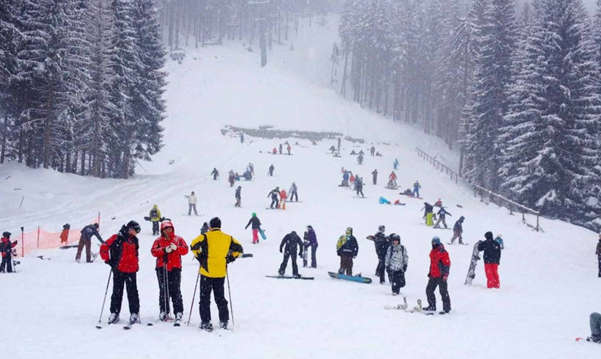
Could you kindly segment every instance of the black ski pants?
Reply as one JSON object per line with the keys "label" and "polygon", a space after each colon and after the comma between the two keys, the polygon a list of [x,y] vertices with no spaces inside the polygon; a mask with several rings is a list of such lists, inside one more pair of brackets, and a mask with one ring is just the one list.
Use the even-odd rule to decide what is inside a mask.
{"label": "black ski pants", "polygon": [[435,291],[438,286],[443,304],[443,311],[451,311],[451,304],[450,297],[448,291],[448,286],[447,281],[442,278],[430,278],[427,285],[426,290],[426,294],[429,308],[436,308],[436,300]]}
{"label": "black ski pants", "polygon": [[308,245],[310,246],[305,246],[304,250],[305,250],[303,258],[303,266],[307,268],[308,262],[308,251],[310,247],[311,249],[311,266],[312,268],[316,268],[316,253],[318,245]]}
{"label": "black ski pants", "polygon": [[601,279],[601,256],[598,256],[598,262],[599,270],[598,277],[600,277]]}
{"label": "black ski pants", "polygon": [[402,270],[398,270],[396,271],[391,271],[389,272],[390,280],[392,284],[392,292],[398,294],[399,294],[400,288],[402,288],[406,285],[405,279],[405,275],[403,271]]}
{"label": "black ski pants", "polygon": [[165,268],[156,268],[157,277],[159,286],[159,300],[160,312],[170,313],[169,297],[173,303],[174,313],[183,313],[183,303],[181,291],[181,268],[174,268],[166,273],[166,279],[165,276]]}
{"label": "black ski pants", "polygon": [[357,196],[358,198],[360,193],[361,197],[364,197],[363,191],[359,189],[356,190]]}
{"label": "black ski pants", "polygon": [[386,254],[384,254],[378,256],[378,264],[376,270],[376,274],[380,279],[380,283],[384,283],[385,281],[385,258]]}
{"label": "black ski pants", "polygon": [[224,289],[225,277],[221,278],[212,278],[201,275],[200,286],[200,295],[199,310],[202,323],[211,321],[211,315],[210,306],[211,300],[210,296],[212,291],[214,293],[214,297],[218,308],[220,322],[224,322],[229,321],[229,316],[228,303],[225,297]]}
{"label": "black ski pants", "polygon": [[290,202],[294,201],[295,198],[298,203],[298,195],[296,191],[293,191],[291,194],[290,198]]}
{"label": "black ski pants", "polygon": [[159,221],[152,221],[153,231],[153,235],[158,235],[159,233]]}
{"label": "black ski pants", "polygon": [[275,208],[277,209],[279,205],[279,201],[277,197],[278,196],[272,195],[271,200],[272,198],[272,201],[270,207],[271,209]]}
{"label": "black ski pants", "polygon": [[292,252],[284,251],[283,261],[280,266],[279,270],[279,274],[284,276],[286,269],[289,258],[292,262],[293,275],[298,275],[297,254],[296,252]]}
{"label": "black ski pants", "polygon": [[2,261],[0,265],[0,273],[4,273],[5,271],[9,273],[11,273],[13,272],[12,263],[12,255],[8,253],[7,252],[3,258],[2,256]]}
{"label": "black ski pants", "polygon": [[138,290],[137,287],[137,273],[126,273],[115,270],[113,272],[113,292],[111,298],[110,312],[120,314],[121,309],[124,286],[126,286],[129,305],[130,314],[134,313],[139,314],[140,307]]}

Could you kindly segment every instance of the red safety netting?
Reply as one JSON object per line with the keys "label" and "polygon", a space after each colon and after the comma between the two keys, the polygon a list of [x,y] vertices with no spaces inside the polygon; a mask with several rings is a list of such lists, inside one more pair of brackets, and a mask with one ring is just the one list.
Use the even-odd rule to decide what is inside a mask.
{"label": "red safety netting", "polygon": [[[66,245],[72,245],[78,243],[81,235],[81,228],[72,228],[58,232],[50,232],[38,227],[36,231],[23,232],[22,235],[14,236],[10,239],[19,241],[16,249],[19,256],[24,256],[32,251],[39,249],[54,249]],[[88,223],[99,223],[99,217]]]}

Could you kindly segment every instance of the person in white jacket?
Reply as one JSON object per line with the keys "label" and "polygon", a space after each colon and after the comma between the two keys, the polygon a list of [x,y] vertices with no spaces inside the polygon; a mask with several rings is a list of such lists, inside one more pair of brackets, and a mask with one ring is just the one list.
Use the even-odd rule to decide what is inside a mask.
{"label": "person in white jacket", "polygon": [[388,248],[385,260],[385,265],[389,275],[390,281],[392,285],[392,290],[393,296],[399,295],[400,288],[405,287],[405,274],[408,264],[408,256],[406,248],[400,243],[400,236],[394,233],[389,236],[389,241],[391,244]]}
{"label": "person in white jacket", "polygon": [[194,210],[195,215],[198,216],[197,210],[196,208],[197,198],[193,190],[189,196],[185,196],[188,198],[189,208],[188,214],[190,217],[192,210]]}

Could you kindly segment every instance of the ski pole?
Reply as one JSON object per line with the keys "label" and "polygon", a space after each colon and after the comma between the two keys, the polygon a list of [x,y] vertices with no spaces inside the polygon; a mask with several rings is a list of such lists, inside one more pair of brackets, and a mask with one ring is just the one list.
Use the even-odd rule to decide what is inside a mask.
{"label": "ski pole", "polygon": [[191,317],[193,309],[194,299],[195,301],[195,296],[198,286],[198,284],[200,276],[200,268],[198,272],[196,282],[192,300],[189,315],[189,319],[187,325],[188,326],[190,325]]}
{"label": "ski pole", "polygon": [[[103,302],[99,319],[98,323],[100,325],[103,312],[105,305],[107,295],[110,282],[112,274],[112,268],[110,272],[109,271],[109,276],[108,278],[104,296]],[[97,327],[99,329],[101,328],[98,324]]]}
{"label": "ski pole", "polygon": [[233,305],[231,297],[230,283],[229,280],[229,273],[228,268],[226,263],[226,277],[228,289],[228,295],[229,299],[230,309],[232,316],[232,325],[235,326],[234,313],[233,309]]}

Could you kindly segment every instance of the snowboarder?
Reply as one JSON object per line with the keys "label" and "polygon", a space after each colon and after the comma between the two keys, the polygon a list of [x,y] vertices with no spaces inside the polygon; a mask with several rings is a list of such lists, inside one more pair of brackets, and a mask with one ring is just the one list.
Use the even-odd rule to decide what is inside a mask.
{"label": "snowboarder", "polygon": [[241,186],[238,186],[235,192],[235,198],[236,200],[235,207],[241,207]]}
{"label": "snowboarder", "polygon": [[390,205],[391,203],[390,201],[383,197],[380,197],[379,200],[379,204],[386,204]]}
{"label": "snowboarder", "polygon": [[333,154],[336,152],[336,149],[334,145],[333,145],[329,148],[329,152],[330,150],[332,155]]}
{"label": "snowboarder", "polygon": [[351,227],[348,227],[345,234],[340,237],[336,244],[337,254],[341,260],[340,265],[339,274],[345,274],[352,277],[353,259],[357,256],[358,252],[358,243],[356,239],[353,235],[353,231]]}
{"label": "snowboarder", "polygon": [[[389,188],[393,188],[397,188],[397,176],[395,172],[393,170],[389,176]],[[391,182],[393,186],[391,187],[390,186]]]}
{"label": "snowboarder", "polygon": [[341,147],[341,139],[340,136],[337,140],[337,145],[338,153],[340,153]]}
{"label": "snowboarder", "polygon": [[443,223],[445,229],[448,228],[446,222],[445,217],[446,219],[446,215],[453,216],[443,207],[441,207],[437,213],[438,217],[438,219],[435,225],[434,224],[434,228],[440,228],[440,224],[442,221],[442,225]]}
{"label": "snowboarder", "polygon": [[161,220],[161,213],[156,204],[155,204],[149,213],[150,220],[152,224],[153,235],[158,235],[159,233],[159,223]]}
{"label": "snowboarder", "polygon": [[308,225],[304,234],[304,246],[303,267],[307,267],[308,263],[308,251],[311,247],[311,268],[316,268],[317,264],[316,263],[316,253],[318,245],[316,234],[312,226]]}
{"label": "snowboarder", "polygon": [[202,227],[201,228],[201,234],[205,234],[207,231],[208,233],[209,227],[207,222],[204,222]]}
{"label": "snowboarder", "polygon": [[280,192],[280,203],[278,208],[283,209],[281,210],[286,210],[286,202],[288,197],[286,192],[283,188]]}
{"label": "snowboarder", "polygon": [[484,259],[485,272],[487,279],[487,288],[500,288],[500,282],[498,272],[498,267],[500,263],[501,251],[499,243],[493,239],[493,233],[489,231],[485,233],[484,237],[487,239],[478,245],[478,251],[484,251],[483,257]]}
{"label": "snowboarder", "polygon": [[500,245],[501,250],[504,250],[504,242],[501,234],[499,234],[495,237],[495,241]]}
{"label": "snowboarder", "polygon": [[0,241],[0,254],[2,258],[2,261],[0,265],[0,274],[5,272],[12,273],[13,271],[12,264],[13,248],[17,247],[18,241],[16,240],[12,242],[10,240],[11,232],[6,231],[1,235],[3,236]]}
{"label": "snowboarder", "polygon": [[427,202],[424,202],[424,214],[423,218],[425,219],[425,224],[428,226],[433,226],[433,206]]}
{"label": "snowboarder", "polygon": [[254,244],[259,243],[259,233],[261,225],[261,221],[260,220],[257,216],[253,211],[251,218],[245,228],[245,230],[250,226],[251,226],[253,238],[252,243]]}
{"label": "snowboarder", "polygon": [[214,180],[217,180],[218,176],[219,178],[219,173],[217,169],[215,167],[211,173],[211,176],[212,174]]}
{"label": "snowboarder", "polygon": [[359,194],[360,194],[362,198],[364,198],[363,189],[363,180],[358,176],[357,175],[355,182],[355,188],[357,196],[358,198]]}
{"label": "snowboarder", "polygon": [[280,142],[279,147],[279,154],[281,155],[282,154],[282,150],[283,146]]}
{"label": "snowboarder", "polygon": [[230,187],[233,187],[236,179],[236,177],[233,171],[234,170],[230,170],[229,174],[228,175],[228,181],[230,185]]}
{"label": "snowboarder", "polygon": [[68,244],[68,240],[70,229],[70,224],[66,223],[68,224],[63,225],[63,229],[60,234],[61,244]]}
{"label": "snowboarder", "polygon": [[451,240],[451,244],[454,244],[455,239],[459,239],[459,244],[463,244],[462,237],[463,229],[462,225],[464,221],[465,217],[461,216],[455,223],[454,227],[453,228],[453,236]]}
{"label": "snowboarder", "polygon": [[389,236],[390,245],[387,250],[385,257],[385,266],[389,274],[389,276],[392,286],[392,291],[393,295],[398,295],[401,287],[402,289],[405,285],[405,274],[408,264],[408,255],[405,247],[401,244],[399,235],[394,233]]}
{"label": "snowboarder", "polygon": [[398,168],[399,163],[398,159],[395,159],[394,163],[393,161],[393,166],[394,170],[397,170]]}
{"label": "snowboarder", "polygon": [[175,320],[177,324],[181,320],[183,315],[183,304],[181,290],[181,280],[182,262],[181,257],[188,253],[188,245],[182,237],[175,235],[175,230],[171,221],[164,221],[161,225],[161,236],[154,241],[151,249],[151,253],[156,259],[156,265],[155,269],[159,286],[159,305],[160,309],[159,320],[164,321],[168,319],[170,311],[169,298],[171,298],[175,315]]}
{"label": "snowboarder", "polygon": [[194,191],[193,190],[189,196],[185,196],[188,198],[189,207],[188,216],[190,216],[193,209],[196,216],[198,216],[198,215],[196,207],[197,199],[197,198]]}
{"label": "snowboarder", "polygon": [[290,201],[291,202],[295,201],[295,198],[297,203],[298,201],[298,192],[297,194],[298,188],[295,182],[293,182],[289,191]]}
{"label": "snowboarder", "polygon": [[596,247],[596,254],[598,258],[598,266],[599,270],[598,277],[601,278],[601,233],[599,233],[599,240]]}
{"label": "snowboarder", "polygon": [[417,180],[414,184],[413,189],[412,195],[415,197],[420,197],[419,191],[421,188],[421,186]]}
{"label": "snowboarder", "polygon": [[370,153],[372,157],[375,156],[375,148],[372,144],[371,150],[370,148]]}
{"label": "snowboarder", "polygon": [[280,193],[279,188],[280,187],[276,187],[275,189],[270,192],[269,193],[267,197],[271,197],[272,202],[271,203],[270,207],[271,209],[275,209],[279,208],[279,201],[278,197]]}
{"label": "snowboarder", "polygon": [[377,185],[377,180],[378,172],[376,168],[371,174],[372,174],[373,185]]}
{"label": "snowboarder", "polygon": [[99,240],[101,244],[104,242],[100,235],[98,231],[99,225],[98,223],[94,223],[86,226],[81,230],[81,236],[78,245],[77,253],[76,254],[75,261],[79,263],[84,245],[86,249],[86,263],[92,263],[91,254],[91,238],[94,236]]}
{"label": "snowboarder", "polygon": [[293,260],[292,261],[293,277],[300,277],[298,272],[297,259],[297,252],[300,258],[303,254],[303,244],[300,238],[295,231],[292,231],[283,238],[279,248],[280,253],[284,253],[283,260],[281,264],[278,272],[280,276],[284,276],[287,265],[289,259]]}
{"label": "snowboarder", "polygon": [[440,198],[435,202],[434,206],[437,207],[441,208],[442,206],[442,202]]}
{"label": "snowboarder", "polygon": [[341,185],[341,187],[349,187],[349,180],[350,176],[348,171],[345,171],[343,174],[343,179]]}
{"label": "snowboarder", "polygon": [[590,319],[589,319],[591,331],[591,336],[586,339],[587,341],[597,343],[601,343],[601,314],[596,312],[594,312],[590,314]]}
{"label": "snowboarder", "polygon": [[139,243],[137,235],[141,231],[141,227],[137,222],[132,220],[122,227],[118,233],[110,237],[106,242],[101,245],[100,252],[100,256],[111,268],[113,272],[113,292],[111,298],[109,324],[114,324],[118,322],[121,309],[124,287],[126,287],[130,314],[129,324],[133,324],[139,321],[139,313],[140,305],[137,284],[137,273],[139,269]]}
{"label": "snowboarder", "polygon": [[[376,274],[380,279],[380,284],[384,284],[385,282],[386,257],[388,249],[390,244],[388,239],[385,234],[385,226],[381,224],[378,228],[378,232],[373,236],[373,238],[376,254],[378,259],[378,263],[376,269]],[[390,204],[390,202],[387,203]]]}
{"label": "snowboarder", "polygon": [[442,299],[444,312],[448,314],[451,310],[451,303],[448,291],[448,285],[447,281],[450,271],[451,261],[448,253],[438,237],[434,237],[432,240],[432,249],[430,253],[430,269],[428,275],[429,280],[426,289],[426,294],[429,307],[423,308],[423,311],[436,311],[436,300],[435,291],[438,286]]}
{"label": "snowboarder", "polygon": [[198,237],[192,241],[191,248],[195,256],[200,263],[199,273],[201,277],[200,282],[200,304],[199,302],[201,320],[200,329],[212,332],[213,328],[211,321],[210,298],[211,292],[214,292],[214,298],[218,308],[221,328],[227,329],[229,320],[228,302],[225,298],[224,291],[225,278],[227,275],[227,266],[243,253],[243,247],[237,240],[230,235],[221,231],[221,220],[217,217],[211,219],[209,223],[210,231],[205,234]]}
{"label": "snowboarder", "polygon": [[242,176],[246,181],[248,181],[252,180],[252,172],[250,168],[247,168],[244,172]]}
{"label": "snowboarder", "polygon": [[273,176],[274,169],[275,169],[272,163],[269,168],[269,176]]}
{"label": "snowboarder", "polygon": [[361,165],[362,165],[364,159],[363,154],[360,154],[357,159],[358,164]]}

